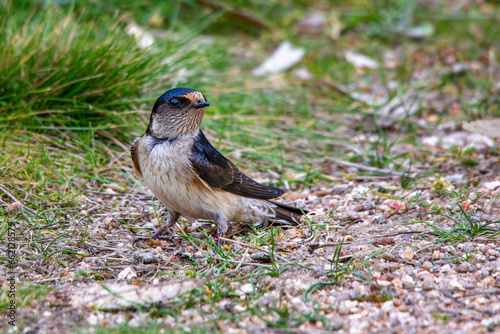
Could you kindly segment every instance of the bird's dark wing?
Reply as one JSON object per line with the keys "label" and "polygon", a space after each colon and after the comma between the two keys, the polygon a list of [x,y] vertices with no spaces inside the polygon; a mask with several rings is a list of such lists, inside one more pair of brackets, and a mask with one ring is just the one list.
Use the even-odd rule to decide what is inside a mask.
{"label": "bird's dark wing", "polygon": [[131,156],[133,163],[134,168],[134,172],[137,178],[141,180],[143,179],[143,176],[140,167],[139,162],[139,158],[138,154],[137,149],[138,144],[141,137],[137,137],[131,145],[130,150]]}
{"label": "bird's dark wing", "polygon": [[194,170],[200,178],[210,186],[224,190],[245,197],[261,199],[269,199],[277,197],[285,193],[280,189],[263,185],[255,181],[241,172],[234,164],[215,149],[200,130],[198,137],[196,139],[191,152],[190,161]]}

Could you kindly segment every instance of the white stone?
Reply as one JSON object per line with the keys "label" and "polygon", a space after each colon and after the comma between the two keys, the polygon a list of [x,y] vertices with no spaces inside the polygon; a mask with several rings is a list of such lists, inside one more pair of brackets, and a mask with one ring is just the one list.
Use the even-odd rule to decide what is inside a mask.
{"label": "white stone", "polygon": [[384,313],[388,313],[395,309],[395,307],[392,301],[390,300],[383,303],[381,309]]}
{"label": "white stone", "polygon": [[248,283],[243,285],[240,287],[240,289],[244,294],[252,294],[253,292],[253,288],[252,284]]}
{"label": "white stone", "polygon": [[130,267],[127,267],[121,271],[118,275],[118,278],[121,279],[131,279],[137,277],[137,274],[134,269]]}
{"label": "white stone", "polygon": [[450,265],[448,264],[446,264],[442,266],[440,270],[440,272],[444,273],[448,273],[452,271]]}
{"label": "white stone", "polygon": [[360,68],[364,68],[375,69],[379,67],[379,63],[375,60],[364,55],[356,53],[351,51],[346,51],[345,56],[346,60],[356,67]]}
{"label": "white stone", "polygon": [[495,181],[491,182],[487,182],[483,184],[487,189],[491,190],[495,190],[500,187],[500,181]]}

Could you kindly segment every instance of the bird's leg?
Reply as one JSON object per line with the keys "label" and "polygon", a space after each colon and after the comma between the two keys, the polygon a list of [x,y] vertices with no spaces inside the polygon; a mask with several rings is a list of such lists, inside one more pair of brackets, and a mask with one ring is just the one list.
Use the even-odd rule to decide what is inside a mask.
{"label": "bird's leg", "polygon": [[179,218],[179,214],[175,212],[170,213],[170,211],[167,216],[167,220],[166,221],[161,228],[150,237],[140,237],[136,238],[133,242],[133,246],[134,246],[136,242],[143,240],[145,241],[154,240],[165,240],[170,241],[172,240],[168,237],[163,237],[161,236],[166,230],[172,226],[177,222]]}
{"label": "bird's leg", "polygon": [[221,241],[220,238],[225,236],[226,233],[228,229],[228,226],[227,219],[221,215],[220,214],[216,220],[217,230],[217,246],[219,249],[221,245]]}
{"label": "bird's leg", "polygon": [[168,217],[167,215],[167,220],[163,225],[151,238],[152,239],[160,239],[161,235],[169,228],[175,224],[178,220],[179,218],[179,214],[175,212],[171,213],[169,212]]}

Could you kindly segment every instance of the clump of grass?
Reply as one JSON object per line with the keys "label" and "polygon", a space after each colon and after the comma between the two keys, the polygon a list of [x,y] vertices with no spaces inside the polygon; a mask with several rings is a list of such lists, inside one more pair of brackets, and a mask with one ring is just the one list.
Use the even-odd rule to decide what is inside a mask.
{"label": "clump of grass", "polygon": [[456,205],[452,205],[451,212],[449,215],[441,213],[438,211],[429,213],[435,215],[444,217],[452,222],[451,229],[445,229],[431,222],[412,217],[415,221],[407,223],[403,223],[402,225],[410,225],[422,223],[430,227],[432,231],[438,238],[438,242],[457,242],[472,241],[478,238],[488,238],[492,239],[500,234],[496,224],[500,224],[500,220],[488,222],[482,222],[472,217],[471,213],[464,209],[463,205],[457,203]]}
{"label": "clump of grass", "polygon": [[137,104],[145,86],[151,83],[152,78],[168,74],[170,70],[179,59],[163,64],[161,60],[174,53],[180,42],[165,43],[161,48],[140,49],[133,37],[127,35],[124,29],[126,17],[119,14],[107,15],[98,20],[85,21],[73,12],[64,10],[55,5],[47,5],[37,10],[22,4],[16,5],[6,3],[1,16],[5,18],[0,24],[0,120],[2,124],[21,124],[26,127],[31,127],[60,125],[83,126],[114,123],[123,124],[123,115],[117,111],[130,110],[132,104]]}
{"label": "clump of grass", "polygon": [[[16,305],[18,308],[25,307],[29,305],[34,301],[36,301],[55,289],[46,285],[28,284],[18,284],[16,287],[16,299],[18,304]],[[8,296],[9,292],[9,289],[3,288],[0,292],[0,306],[4,309],[11,304],[10,303],[11,297]]]}
{"label": "clump of grass", "polygon": [[217,16],[216,20],[207,29],[212,33],[221,34],[234,33],[235,30],[252,34],[256,34],[260,31],[274,27],[290,24],[290,15],[296,15],[297,8],[304,7],[308,4],[304,0],[295,1],[293,9],[287,4],[280,1],[254,0],[222,0],[215,1],[207,0],[197,1],[187,0],[165,1],[146,1],[114,0],[106,1],[84,0],[75,0],[70,2],[61,2],[67,6],[73,6],[78,10],[85,8],[84,14],[95,17],[104,14],[118,11],[131,13],[140,24],[158,28],[181,29],[192,29],[193,25],[205,19],[207,14]]}

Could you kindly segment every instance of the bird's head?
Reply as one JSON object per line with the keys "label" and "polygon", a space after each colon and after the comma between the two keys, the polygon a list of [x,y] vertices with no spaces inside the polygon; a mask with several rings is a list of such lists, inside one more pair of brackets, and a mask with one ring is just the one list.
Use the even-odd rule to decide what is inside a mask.
{"label": "bird's head", "polygon": [[203,94],[195,90],[184,88],[175,88],[168,91],[158,98],[154,105],[150,119],[150,123],[146,132],[158,138],[173,138],[185,135],[195,134],[199,129],[206,107],[210,105]]}

